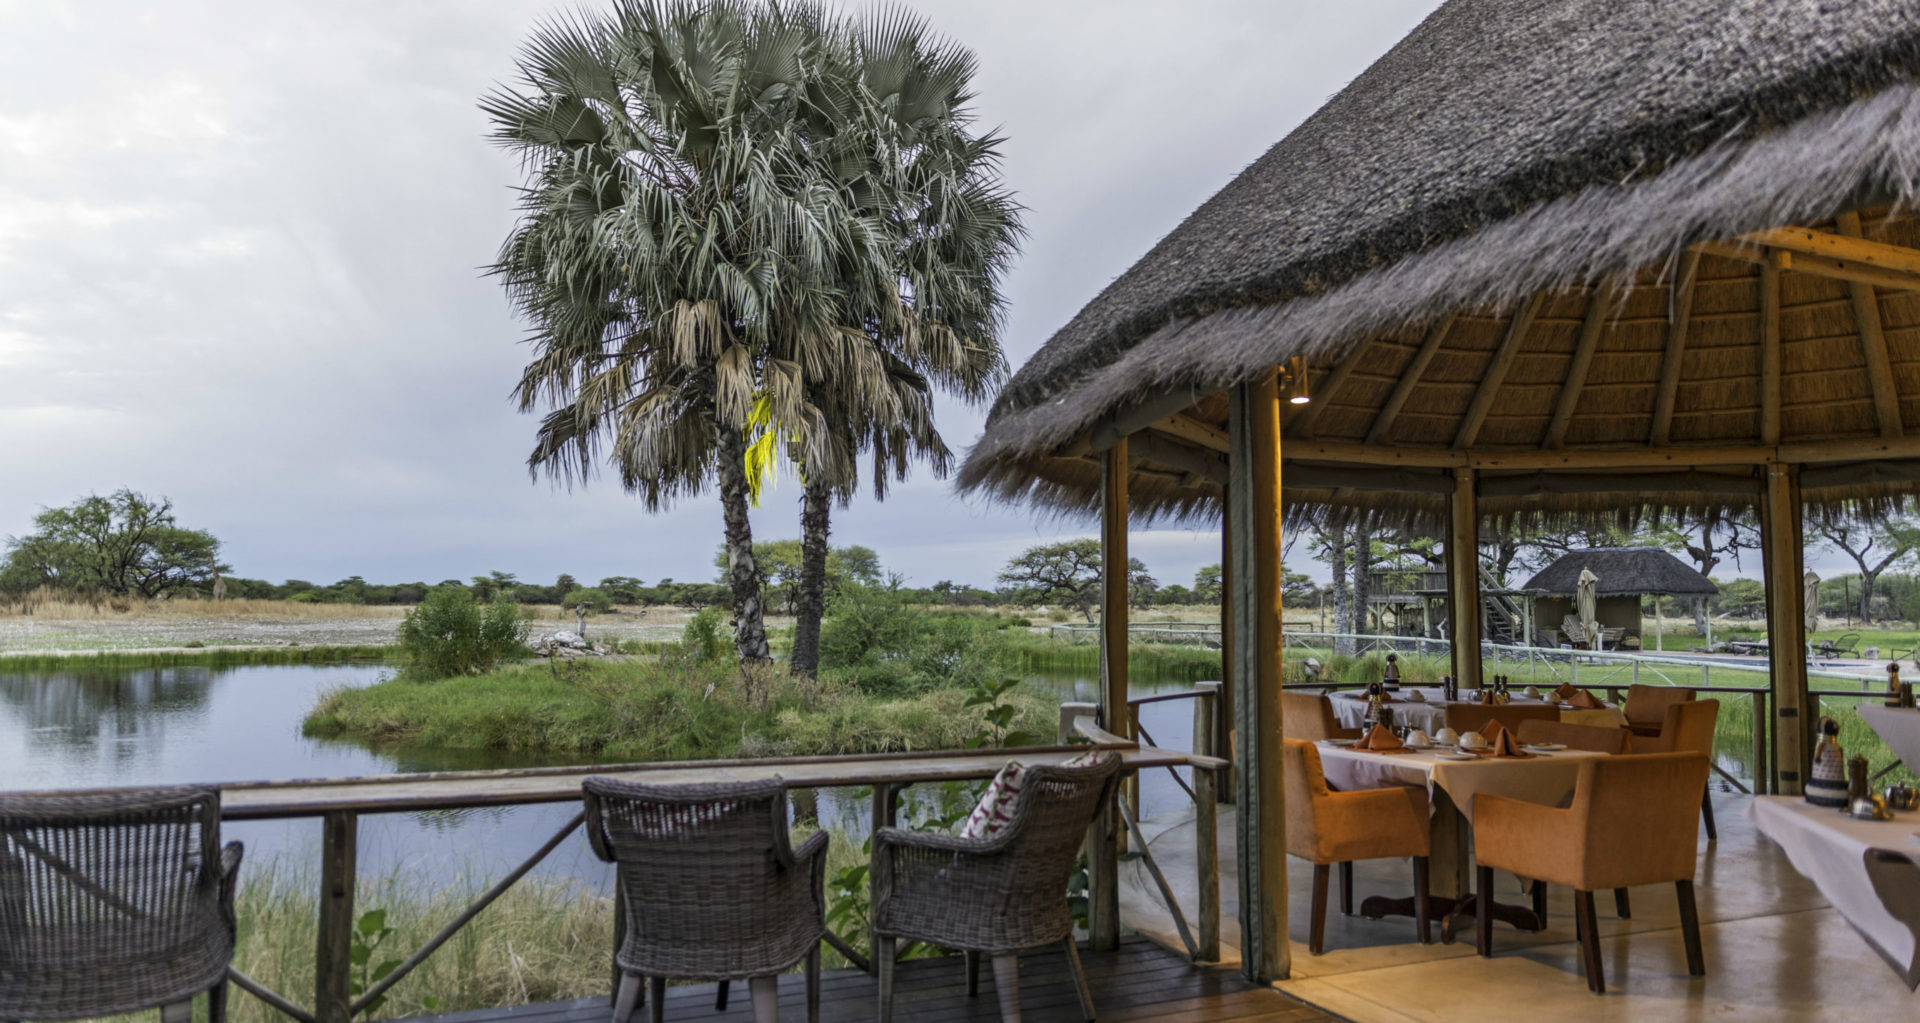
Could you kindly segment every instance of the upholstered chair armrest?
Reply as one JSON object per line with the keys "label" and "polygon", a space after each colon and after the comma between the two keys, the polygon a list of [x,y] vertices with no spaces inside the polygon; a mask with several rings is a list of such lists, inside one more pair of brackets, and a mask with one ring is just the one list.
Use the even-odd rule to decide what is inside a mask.
{"label": "upholstered chair armrest", "polygon": [[1315,801],[1315,828],[1323,853],[1332,860],[1364,859],[1386,856],[1427,856],[1430,851],[1430,825],[1427,792],[1422,788],[1410,786],[1392,786],[1381,788],[1333,792]]}
{"label": "upholstered chair armrest", "polygon": [[1475,860],[1482,866],[1498,868],[1551,883],[1574,887],[1581,868],[1581,837],[1574,811],[1483,793],[1473,797],[1473,835]]}

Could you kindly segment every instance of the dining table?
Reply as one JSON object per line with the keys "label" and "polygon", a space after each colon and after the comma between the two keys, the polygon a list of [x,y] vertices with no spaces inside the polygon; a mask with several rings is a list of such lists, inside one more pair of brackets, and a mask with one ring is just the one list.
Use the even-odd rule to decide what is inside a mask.
{"label": "dining table", "polygon": [[1891,707],[1864,704],[1859,707],[1861,716],[1888,747],[1891,752],[1911,770],[1920,775],[1920,709]]}
{"label": "dining table", "polygon": [[[1432,735],[1444,726],[1448,706],[1479,704],[1477,700],[1446,701],[1441,687],[1403,686],[1388,693],[1395,723],[1422,729]],[[1627,723],[1619,706],[1607,705],[1598,708],[1580,708],[1548,698],[1552,695],[1544,692],[1540,698],[1530,697],[1521,692],[1513,692],[1511,698],[1512,705],[1531,706],[1550,704],[1558,708],[1560,722],[1607,727],[1622,727]],[[1344,728],[1358,728],[1364,726],[1368,695],[1366,690],[1341,690],[1330,695],[1329,701],[1336,719]]]}
{"label": "dining table", "polygon": [[1896,812],[1891,820],[1861,820],[1832,808],[1815,806],[1798,796],[1755,796],[1744,811],[1756,828],[1779,846],[1797,871],[1812,881],[1828,901],[1912,990],[1920,990],[1920,812]]}
{"label": "dining table", "polygon": [[[1529,749],[1525,758],[1476,756],[1457,760],[1458,752],[1446,747],[1391,753],[1358,750],[1336,739],[1317,743],[1325,781],[1335,790],[1359,790],[1404,785],[1425,788],[1430,800],[1429,898],[1431,912],[1442,919],[1442,940],[1451,940],[1458,919],[1480,912],[1471,887],[1472,868],[1471,819],[1475,795],[1484,793],[1552,806],[1562,805],[1572,796],[1582,762],[1607,754],[1564,748],[1545,750]],[[1545,925],[1535,908],[1503,904],[1491,900],[1490,916],[1526,931],[1539,931]],[[1413,915],[1413,900],[1375,896],[1362,901],[1361,912],[1364,916]]]}

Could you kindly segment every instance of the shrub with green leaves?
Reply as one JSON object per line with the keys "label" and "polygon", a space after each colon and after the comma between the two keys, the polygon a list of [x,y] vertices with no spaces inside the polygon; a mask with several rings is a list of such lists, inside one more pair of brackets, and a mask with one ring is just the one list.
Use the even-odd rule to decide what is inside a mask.
{"label": "shrub with green leaves", "polygon": [[403,676],[420,681],[480,674],[491,670],[501,662],[524,653],[527,627],[516,604],[503,596],[483,607],[465,587],[437,587],[403,619],[398,634]]}
{"label": "shrub with green leaves", "polygon": [[726,627],[725,613],[717,607],[706,607],[695,613],[685,625],[682,637],[683,652],[696,663],[708,663],[718,661],[726,656],[731,643]]}

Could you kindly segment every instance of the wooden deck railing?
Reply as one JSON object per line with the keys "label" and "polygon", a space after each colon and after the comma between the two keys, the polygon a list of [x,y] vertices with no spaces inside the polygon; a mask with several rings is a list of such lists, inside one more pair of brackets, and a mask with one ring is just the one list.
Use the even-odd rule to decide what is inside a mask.
{"label": "wooden deck railing", "polygon": [[[1143,746],[1100,731],[1089,716],[1064,717],[1061,746],[825,757],[623,764],[219,784],[224,820],[320,819],[321,864],[312,1009],[234,969],[229,975],[235,985],[300,1023],[350,1023],[581,827],[583,816],[576,814],[518,867],[507,873],[379,982],[355,997],[350,990],[358,820],[365,814],[578,802],[584,778],[603,775],[670,784],[781,779],[791,788],[872,787],[874,828],[894,824],[901,790],[918,783],[991,778],[1010,758],[1032,763],[1059,762],[1094,747],[1119,752],[1126,772],[1196,764],[1201,775],[1222,764],[1207,757]],[[1203,943],[1189,940],[1190,953],[1218,959],[1217,882],[1210,912],[1202,898]],[[1117,931],[1117,893],[1092,892],[1095,911],[1113,916],[1095,921],[1096,930]],[[1105,855],[1091,872],[1112,881],[1117,869],[1111,843],[1089,849],[1090,859]],[[873,965],[835,937],[835,946],[860,968],[871,970]],[[616,899],[616,932],[622,927]]]}

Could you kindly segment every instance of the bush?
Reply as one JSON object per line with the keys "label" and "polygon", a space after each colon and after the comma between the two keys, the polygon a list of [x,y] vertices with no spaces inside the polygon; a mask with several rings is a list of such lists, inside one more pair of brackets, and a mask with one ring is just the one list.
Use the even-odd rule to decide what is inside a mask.
{"label": "bush", "polygon": [[465,587],[440,587],[430,591],[425,600],[403,618],[398,634],[403,676],[421,681],[479,674],[492,670],[499,662],[524,651],[527,628],[517,605],[503,596],[483,608]]}
{"label": "bush", "polygon": [[842,586],[832,600],[821,628],[820,651],[822,665],[845,667],[874,664],[905,647],[916,631],[917,624],[926,617],[926,611],[909,607],[897,594],[879,588],[848,584]]}
{"label": "bush", "polygon": [[603,590],[596,588],[576,588],[564,595],[560,602],[563,608],[577,614],[603,614],[611,610],[613,606],[612,598]]}
{"label": "bush", "polygon": [[685,625],[682,638],[682,647],[685,654],[696,663],[718,662],[726,658],[729,644],[729,639],[724,630],[724,614],[719,608],[707,607],[695,613]]}

